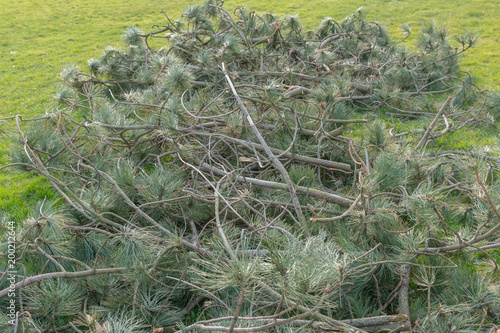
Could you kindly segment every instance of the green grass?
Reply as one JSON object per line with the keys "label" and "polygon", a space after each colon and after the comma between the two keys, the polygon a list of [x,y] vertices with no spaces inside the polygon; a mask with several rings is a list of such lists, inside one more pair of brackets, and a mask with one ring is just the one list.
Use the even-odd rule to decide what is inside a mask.
{"label": "green grass", "polygon": [[[198,3],[202,1],[110,0],[106,1],[90,0],[11,0],[0,2],[0,12],[2,16],[0,23],[0,35],[4,37],[0,43],[0,117],[19,114],[28,117],[33,117],[44,113],[52,107],[52,96],[59,82],[59,70],[69,62],[85,67],[88,59],[99,56],[106,45],[121,45],[120,36],[125,27],[136,25],[148,32],[154,24],[162,24],[167,21],[161,12],[162,8],[170,17],[177,18],[189,3]],[[434,0],[339,0],[331,1],[318,0],[260,1],[252,0],[242,1],[226,1],[226,8],[232,8],[243,5],[252,10],[272,12],[278,14],[297,13],[307,28],[314,28],[326,15],[340,20],[362,6],[368,19],[381,22],[395,38],[401,36],[399,27],[403,23],[411,24],[414,33],[410,42],[414,41],[419,29],[426,20],[434,19],[439,24],[446,25],[452,34],[457,34],[467,29],[477,31],[481,38],[478,44],[463,57],[462,64],[463,68],[472,72],[482,87],[500,91],[500,50],[498,46],[500,35],[497,20],[500,15],[500,2],[488,0],[451,0],[446,2]],[[21,176],[12,172],[0,171],[0,208],[9,211],[16,219],[26,213],[26,209],[36,201],[54,195],[39,178],[29,175]],[[0,141],[0,163],[6,164],[10,138],[3,137]],[[14,127],[12,121],[0,125],[10,133]]]}

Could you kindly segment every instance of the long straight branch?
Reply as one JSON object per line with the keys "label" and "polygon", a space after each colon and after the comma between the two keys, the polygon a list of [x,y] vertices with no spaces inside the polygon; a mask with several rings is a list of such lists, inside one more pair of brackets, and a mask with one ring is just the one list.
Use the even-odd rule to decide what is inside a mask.
{"label": "long straight branch", "polygon": [[[271,153],[278,155],[282,157],[288,158],[305,163],[321,166],[328,168],[337,169],[349,172],[352,171],[351,167],[349,164],[316,158],[307,156],[299,155],[288,152],[275,148],[267,147]],[[219,137],[225,141],[256,149],[257,150],[264,151],[267,149],[264,145],[231,137],[220,134],[215,134],[207,132],[184,129],[191,133],[202,136]]]}
{"label": "long straight branch", "polygon": [[433,120],[427,129],[422,138],[416,147],[416,151],[417,150],[421,148],[424,147],[428,137],[430,134],[436,123],[441,116],[441,115],[451,101],[453,96],[449,96],[441,108],[438,112]]}
{"label": "long straight branch", "polygon": [[[102,274],[109,274],[120,273],[125,270],[124,266],[119,268],[93,269],[83,271],[73,272],[57,272],[42,274],[27,278],[15,284],[13,289],[17,290],[22,287],[38,282],[49,279],[60,278],[77,278],[95,275]],[[0,298],[4,297],[10,293],[8,292],[12,292],[12,288],[8,287],[0,291]]]}
{"label": "long straight branch", "polygon": [[411,264],[407,264],[402,267],[402,284],[400,288],[399,297],[399,313],[410,317],[409,291],[409,287],[410,279],[412,268]]}
{"label": "long straight branch", "polygon": [[222,69],[226,79],[237,102],[240,108],[244,114],[251,127],[253,132],[262,146],[265,152],[268,156],[270,160],[276,168],[280,173],[284,180],[290,192],[291,197],[293,205],[298,217],[299,221],[307,236],[310,236],[310,233],[307,224],[305,216],[300,206],[295,187],[282,163],[278,160],[269,147],[257,128],[244,104],[240,98],[225,68],[224,63],[222,63]]}
{"label": "long straight branch", "polygon": [[[352,205],[354,201],[350,199],[337,195],[312,188],[301,186],[297,186],[293,189],[302,194],[314,196],[329,202],[337,204],[348,207]],[[286,184],[270,181],[247,177],[239,176],[234,176],[234,180],[240,182],[253,184],[259,186],[283,190],[287,190],[289,188]],[[211,172],[216,175],[221,176],[228,176],[228,173],[220,169],[214,167],[206,163],[201,163],[201,167]]]}

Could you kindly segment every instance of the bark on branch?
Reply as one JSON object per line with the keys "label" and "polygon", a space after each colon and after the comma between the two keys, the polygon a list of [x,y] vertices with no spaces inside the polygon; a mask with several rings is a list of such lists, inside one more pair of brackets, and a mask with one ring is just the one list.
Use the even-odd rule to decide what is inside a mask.
{"label": "bark on branch", "polygon": [[283,178],[290,193],[291,197],[297,216],[302,227],[307,236],[310,235],[305,216],[303,213],[297,196],[295,187],[282,163],[278,160],[269,147],[260,133],[253,121],[244,104],[240,98],[225,68],[224,63],[222,63],[222,69],[226,79],[236,100],[239,107],[243,113],[251,127],[253,132],[262,146],[265,152],[273,164],[279,172]]}
{"label": "bark on branch", "polygon": [[93,269],[76,272],[57,272],[42,274],[26,278],[22,281],[17,283],[13,286],[11,286],[0,291],[0,298],[7,296],[11,292],[25,286],[38,282],[49,279],[60,278],[77,278],[103,274],[109,274],[122,273],[126,268],[121,267],[119,268]]}
{"label": "bark on branch", "polygon": [[[310,195],[318,198],[323,199],[329,202],[349,207],[353,204],[353,200],[346,198],[330,193],[315,189],[302,186],[295,186],[296,192],[306,195]],[[263,180],[247,177],[240,176],[236,176],[232,179],[239,182],[254,184],[254,185],[282,190],[286,190],[289,188],[286,184]],[[213,167],[206,163],[201,163],[201,167],[206,170],[213,173],[215,175],[221,176],[222,177],[230,175],[223,170]]]}

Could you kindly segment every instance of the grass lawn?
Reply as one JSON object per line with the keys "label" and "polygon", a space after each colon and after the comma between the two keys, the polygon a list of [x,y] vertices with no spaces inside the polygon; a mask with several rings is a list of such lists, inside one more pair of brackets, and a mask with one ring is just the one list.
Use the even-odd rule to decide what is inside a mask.
{"label": "grass lawn", "polygon": [[[0,43],[0,118],[18,114],[28,117],[36,116],[44,113],[52,107],[52,96],[59,81],[59,70],[69,62],[85,67],[87,59],[99,56],[106,45],[120,45],[120,35],[125,28],[131,25],[137,25],[148,32],[154,24],[162,24],[166,19],[161,12],[162,8],[171,18],[177,18],[189,2],[173,0],[166,1],[146,0],[141,1],[125,0],[98,1],[94,0],[11,0],[0,2],[0,11],[2,19],[0,23],[0,33],[3,37]],[[299,14],[307,28],[314,28],[326,15],[340,20],[362,6],[368,19],[382,23],[394,37],[400,36],[399,25],[407,22],[414,30],[412,42],[424,22],[433,19],[439,24],[446,25],[453,35],[466,30],[476,30],[481,38],[478,44],[463,57],[462,64],[463,68],[472,72],[482,87],[500,91],[500,26],[497,21],[500,16],[500,1],[484,0],[450,0],[445,2],[434,0],[350,0],[322,1],[318,0],[264,1],[246,0],[226,1],[226,9],[244,5],[253,10],[273,12],[277,14],[294,13]],[[53,194],[39,177],[26,175],[20,176],[10,171],[2,170],[0,174],[0,208],[8,211],[16,218],[22,217],[33,202]],[[6,164],[10,139],[8,135],[14,129],[12,121],[0,123],[3,136],[0,140],[0,164]]]}

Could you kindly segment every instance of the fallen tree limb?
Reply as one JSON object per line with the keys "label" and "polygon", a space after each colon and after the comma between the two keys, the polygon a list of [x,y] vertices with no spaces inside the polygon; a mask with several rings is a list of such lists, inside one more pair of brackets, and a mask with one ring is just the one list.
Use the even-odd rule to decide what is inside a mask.
{"label": "fallen tree limb", "polygon": [[448,98],[443,105],[436,115],[434,119],[429,126],[423,136],[419,143],[417,145],[415,149],[417,150],[423,147],[424,147],[425,143],[426,143],[427,139],[435,125],[437,121],[441,116],[444,111],[451,101],[453,96],[449,96]]}
{"label": "fallen tree limb", "polygon": [[[297,192],[306,195],[310,195],[322,199],[326,201],[344,206],[350,206],[354,203],[352,200],[330,193],[315,189],[301,186],[294,186]],[[288,190],[288,186],[286,184],[263,180],[247,177],[239,176],[235,176],[233,179],[240,182],[254,184],[254,185],[282,190]],[[222,177],[229,176],[229,174],[222,170],[214,167],[206,163],[201,163],[201,167],[209,172]]]}
{"label": "fallen tree limb", "polygon": [[310,235],[307,225],[306,220],[297,197],[295,187],[282,163],[278,160],[272,151],[268,146],[264,139],[255,125],[250,115],[235,89],[233,84],[225,68],[224,63],[222,63],[222,69],[227,82],[230,87],[233,94],[239,107],[245,116],[252,129],[253,132],[262,146],[262,148],[265,152],[282,177],[290,194],[299,222],[307,235]]}
{"label": "fallen tree limb", "polygon": [[410,315],[409,292],[410,275],[411,275],[412,268],[411,263],[402,267],[402,284],[400,288],[399,295],[399,311],[400,315],[405,315],[409,317]]}
{"label": "fallen tree limb", "polygon": [[369,332],[385,332],[389,331],[394,332],[408,331],[411,330],[411,324],[407,315],[403,314],[399,314],[397,315],[379,316],[375,317],[361,318],[350,320],[341,321],[352,326],[360,328]]}
{"label": "fallen tree limb", "polygon": [[214,134],[206,132],[194,131],[189,131],[194,134],[202,136],[211,137],[219,137],[225,141],[230,142],[244,146],[253,148],[257,150],[264,151],[268,150],[279,157],[282,157],[309,164],[325,167],[325,168],[338,169],[349,172],[352,171],[351,167],[349,164],[327,160],[295,154],[278,149],[270,147],[264,147],[263,145],[227,136],[220,134]]}
{"label": "fallen tree limb", "polygon": [[73,272],[55,272],[43,274],[38,275],[26,278],[12,286],[11,286],[0,291],[0,298],[7,296],[11,292],[25,286],[38,282],[49,279],[60,278],[77,278],[90,276],[94,275],[105,274],[110,274],[121,273],[125,270],[124,266],[119,268],[93,269],[83,271]]}
{"label": "fallen tree limb", "polygon": [[[267,330],[271,325],[278,326],[289,324],[294,327],[300,327],[309,326],[313,328],[315,332],[345,332],[345,327],[336,327],[326,322],[313,322],[306,320],[299,319],[291,321],[286,319],[255,317],[239,317],[237,321],[252,322],[261,326],[257,326],[234,328],[234,332],[253,332]],[[339,322],[345,324],[371,333],[382,332],[400,332],[410,330],[410,323],[407,315],[392,315],[388,316],[383,316],[362,318],[351,320],[343,320]],[[196,323],[186,328],[187,331],[200,331],[229,332],[229,328],[224,326],[208,326],[208,322],[212,323],[231,320],[233,317],[223,317],[216,320],[205,321]]]}

